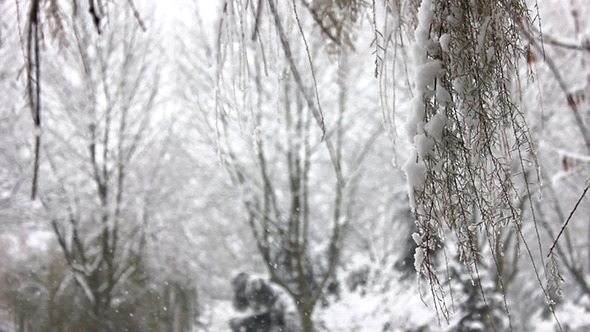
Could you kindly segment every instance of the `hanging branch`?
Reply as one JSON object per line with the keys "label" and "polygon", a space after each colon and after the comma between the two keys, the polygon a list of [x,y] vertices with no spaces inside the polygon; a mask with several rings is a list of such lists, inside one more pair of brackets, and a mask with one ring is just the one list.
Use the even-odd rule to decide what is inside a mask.
{"label": "hanging branch", "polygon": [[572,50],[579,51],[583,51],[590,52],[590,41],[586,40],[580,45],[561,41],[551,36],[549,36],[545,33],[542,33],[536,29],[532,30],[539,35],[536,39],[540,41],[541,43]]}
{"label": "hanging branch", "polygon": [[322,138],[325,142],[336,174],[337,180],[344,185],[345,183],[340,164],[336,158],[334,146],[326,133],[326,130],[323,113],[319,101],[319,97],[316,95],[318,106],[315,105],[314,101],[308,94],[303,83],[301,76],[294,61],[290,45],[283,27],[275,4],[273,0],[268,1],[271,12],[274,18],[276,27],[279,34],[279,38],[286,58],[289,63],[292,74],[297,85],[308,105],[314,118],[322,131]]}
{"label": "hanging branch", "polygon": [[252,39],[253,41],[255,40],[258,33],[259,28],[262,9],[263,0],[259,0],[258,3],[257,9],[256,10],[255,23],[252,35]]}
{"label": "hanging branch", "polygon": [[[94,0],[89,0],[89,12],[92,18],[94,24],[97,30],[98,34],[101,34],[101,30],[100,26],[101,16],[102,16],[100,12],[100,4],[98,4],[98,6],[94,4]],[[77,8],[76,1],[72,1],[75,3],[75,11],[77,11]]]}
{"label": "hanging branch", "polygon": [[559,239],[568,225],[575,212],[576,212],[579,205],[583,199],[590,188],[590,184],[586,186],[586,187],[570,213],[568,217],[557,236],[552,245],[547,256],[549,257],[551,256],[553,251],[556,246]]}
{"label": "hanging branch", "polygon": [[271,11],[274,18],[276,27],[278,32],[285,56],[289,63],[293,75],[298,87],[305,99],[322,132],[322,138],[325,136],[326,132],[324,117],[320,106],[316,107],[315,103],[308,95],[299,72],[294,61],[290,45],[284,30],[275,4],[273,0],[268,1]]}
{"label": "hanging branch", "polygon": [[305,0],[301,0],[301,1],[304,6],[310,13],[316,23],[320,28],[324,34],[338,46],[342,46],[341,40],[337,37],[333,35],[333,34],[324,24],[320,16],[316,10]]}
{"label": "hanging branch", "polygon": [[142,31],[146,32],[147,30],[147,29],[143,20],[133,1],[134,0],[128,0],[128,2],[137,21]]}
{"label": "hanging branch", "polygon": [[568,105],[575,118],[586,147],[590,153],[590,133],[583,120],[573,96],[558,69],[556,65],[550,57],[546,56],[542,46],[537,41],[535,37],[529,30],[523,21],[519,19],[517,15],[512,11],[511,7],[505,5],[509,14],[511,15],[512,19],[517,25],[521,33],[528,41],[539,53],[544,55],[544,59],[554,76],[562,91],[565,93]]}
{"label": "hanging branch", "polygon": [[29,103],[31,110],[34,127],[35,140],[33,178],[32,182],[31,197],[32,201],[36,199],[37,188],[39,168],[39,162],[41,138],[41,102],[40,79],[40,50],[39,45],[41,34],[39,24],[39,13],[40,11],[39,0],[33,0],[30,7],[26,49],[27,64],[26,68],[27,78],[27,87]]}
{"label": "hanging branch", "polygon": [[[35,200],[37,195],[39,172],[41,137],[41,69],[40,42],[43,38],[43,33],[41,30],[41,0],[32,0],[28,16],[28,21],[26,43],[26,50],[23,51],[26,62],[27,90],[28,100],[33,120],[35,141],[34,146],[34,157],[33,176],[31,188],[31,199]],[[89,12],[91,16],[98,33],[101,34],[100,22],[103,16],[101,10],[103,4],[101,0],[88,0]],[[127,0],[132,11],[142,30],[146,32],[146,27],[133,1],[134,0]],[[73,14],[76,15],[78,8],[78,1],[73,0]]]}

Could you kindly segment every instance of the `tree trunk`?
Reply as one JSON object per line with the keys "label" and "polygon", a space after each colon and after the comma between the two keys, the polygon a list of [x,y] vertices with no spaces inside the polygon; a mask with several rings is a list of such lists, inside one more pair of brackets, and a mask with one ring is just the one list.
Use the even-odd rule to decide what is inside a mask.
{"label": "tree trunk", "polygon": [[302,331],[303,332],[314,332],[314,326],[312,318],[312,314],[313,310],[312,308],[309,308],[309,306],[303,303],[299,303],[298,308],[297,308],[299,313]]}

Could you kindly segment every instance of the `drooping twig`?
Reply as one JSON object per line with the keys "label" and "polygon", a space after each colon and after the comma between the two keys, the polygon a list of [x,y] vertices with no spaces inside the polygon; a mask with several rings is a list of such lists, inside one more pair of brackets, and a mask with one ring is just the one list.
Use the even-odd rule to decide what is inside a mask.
{"label": "drooping twig", "polygon": [[263,0],[259,0],[258,2],[258,6],[256,10],[255,23],[252,35],[252,40],[254,41],[258,32],[259,28],[261,15],[262,11]]}
{"label": "drooping twig", "polygon": [[286,58],[289,63],[292,73],[299,89],[304,97],[316,120],[322,131],[322,135],[325,136],[326,131],[323,114],[321,112],[316,106],[313,100],[309,97],[298,69],[294,61],[292,51],[280,19],[274,0],[269,0],[268,2],[273,16],[274,16],[275,23],[283,49]]}
{"label": "drooping twig", "polygon": [[[94,24],[97,30],[98,34],[102,34],[101,33],[100,23],[102,15],[100,13],[100,8],[99,8],[95,5],[94,0],[89,0],[89,12],[92,18]],[[77,5],[75,5],[74,9],[76,10],[73,12],[77,12]],[[72,2],[76,3],[76,0]]]}
{"label": "drooping twig", "polygon": [[322,131],[322,140],[325,141],[336,175],[338,181],[343,184],[345,183],[340,164],[336,158],[335,149],[331,141],[327,135],[326,137],[326,129],[323,115],[320,105],[316,106],[313,99],[308,94],[303,83],[303,81],[294,60],[291,48],[279,16],[274,0],[268,0],[269,6],[274,17],[275,23],[286,59],[289,63],[292,74],[297,85],[308,105],[314,118]]}
{"label": "drooping twig", "polygon": [[[577,124],[585,143],[587,149],[590,153],[590,135],[588,129],[585,124],[574,100],[573,96],[560,73],[556,65],[553,61],[551,57],[545,55],[544,59],[560,87],[565,94],[570,109],[575,117]],[[514,22],[517,24],[521,32],[535,49],[542,54],[545,54],[542,45],[539,44],[534,36],[527,28],[522,21],[514,17],[513,18]],[[514,16],[510,9],[508,13]]]}
{"label": "drooping twig", "polygon": [[[312,80],[319,112],[322,118],[323,123],[323,114],[320,102],[316,76],[309,47],[299,17],[295,0],[293,0],[293,9],[297,23],[302,39],[304,43],[307,56],[310,70],[312,76]],[[325,134],[325,127],[322,122],[322,126]]]}
{"label": "drooping twig", "polygon": [[570,221],[577,209],[579,205],[583,199],[590,188],[590,184],[588,184],[579,198],[564,224],[561,229],[558,235],[554,241],[553,244],[550,249],[548,254],[548,258],[551,255],[553,251],[556,246],[559,239],[568,225]]}
{"label": "drooping twig", "polygon": [[333,35],[327,27],[323,24],[322,20],[315,9],[305,0],[301,0],[302,3],[311,14],[314,20],[318,25],[322,31],[326,34],[326,36],[339,46],[341,46],[341,42],[340,39]]}
{"label": "drooping twig", "polygon": [[41,139],[41,104],[40,75],[40,58],[39,54],[40,50],[39,45],[41,33],[39,23],[39,13],[40,9],[39,0],[33,0],[30,7],[27,38],[27,51],[26,49],[27,63],[26,69],[27,75],[27,86],[29,102],[30,107],[34,124],[35,139],[33,176],[31,192],[31,199],[35,201],[37,190],[38,177],[39,169],[39,160]]}
{"label": "drooping twig", "polygon": [[544,33],[543,35],[538,37],[537,39],[541,41],[542,43],[549,44],[555,46],[572,50],[590,52],[590,41],[586,41],[584,42],[580,45],[561,41]]}
{"label": "drooping twig", "polygon": [[133,1],[134,0],[128,0],[128,2],[138,23],[143,32],[147,31],[145,24],[142,18]]}

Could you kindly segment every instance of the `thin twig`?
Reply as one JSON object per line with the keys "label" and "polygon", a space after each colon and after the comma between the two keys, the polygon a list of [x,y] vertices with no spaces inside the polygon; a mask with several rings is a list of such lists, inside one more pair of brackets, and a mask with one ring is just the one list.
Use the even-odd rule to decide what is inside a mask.
{"label": "thin twig", "polygon": [[302,3],[311,14],[315,22],[317,23],[320,28],[326,35],[330,39],[339,46],[342,46],[340,39],[333,35],[329,30],[323,23],[322,20],[315,9],[306,1],[305,0],[301,0]]}
{"label": "thin twig", "polygon": [[560,41],[553,37],[543,34],[536,38],[543,43],[544,43],[563,48],[579,51],[585,51],[590,52],[590,42],[588,41],[583,42],[581,45],[570,43]]}
{"label": "thin twig", "polygon": [[[318,106],[318,110],[322,119],[322,123],[324,117],[319,97],[319,93],[318,88],[317,81],[313,64],[311,55],[307,41],[298,14],[295,0],[292,0],[293,8],[298,27],[304,43],[308,60],[314,88],[316,100]],[[324,133],[325,135],[325,128]]]}
{"label": "thin twig", "polygon": [[[89,0],[89,12],[92,17],[93,21],[93,22],[97,30],[98,34],[101,34],[101,30],[100,26],[101,16],[99,7],[98,10],[95,4],[94,5],[94,0]],[[77,12],[77,8],[75,6],[75,12]],[[72,2],[76,3],[76,0]]]}
{"label": "thin twig", "polygon": [[258,6],[256,10],[255,23],[252,35],[252,39],[253,41],[255,40],[258,33],[260,22],[261,15],[262,11],[263,0],[259,0],[258,2]]}
{"label": "thin twig", "polygon": [[128,2],[139,25],[142,30],[142,31],[146,32],[147,30],[143,20],[133,1],[134,0],[128,0]]}
{"label": "thin twig", "polygon": [[558,235],[550,249],[548,254],[548,258],[551,255],[553,250],[556,246],[559,239],[566,228],[581,202],[590,188],[590,184],[588,184],[584,190],[580,197],[576,203],[573,209],[570,213],[566,221],[562,227]]}
{"label": "thin twig", "polygon": [[272,13],[275,19],[275,23],[286,58],[289,63],[293,76],[299,89],[305,98],[309,108],[311,109],[312,113],[322,132],[322,137],[325,137],[326,130],[323,115],[317,108],[312,99],[308,95],[299,72],[293,58],[291,48],[281,22],[274,0],[269,0],[268,2]]}
{"label": "thin twig", "polygon": [[39,13],[40,9],[39,0],[32,0],[29,16],[27,39],[27,63],[26,67],[27,71],[27,83],[28,95],[34,126],[35,144],[34,151],[35,155],[34,160],[33,176],[31,192],[31,199],[35,201],[37,190],[39,168],[40,143],[41,131],[41,101],[40,78],[40,54],[39,41],[40,37],[39,24]]}
{"label": "thin twig", "polygon": [[[573,96],[560,73],[556,65],[550,57],[545,56],[545,61],[549,67],[560,87],[565,94],[567,99],[568,105],[574,116],[585,143],[587,149],[590,153],[590,135],[576,104],[573,98]],[[521,33],[524,35],[534,48],[538,50],[540,53],[544,54],[542,46],[538,43],[536,39],[524,25],[522,21],[513,18],[513,19],[520,29]]]}

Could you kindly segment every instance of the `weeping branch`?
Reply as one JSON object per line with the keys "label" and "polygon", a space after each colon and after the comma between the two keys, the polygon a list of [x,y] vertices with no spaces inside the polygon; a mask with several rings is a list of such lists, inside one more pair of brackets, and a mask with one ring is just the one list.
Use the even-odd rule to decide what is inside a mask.
{"label": "weeping branch", "polygon": [[37,193],[41,137],[41,88],[40,83],[41,77],[40,72],[41,68],[40,57],[40,42],[42,35],[40,28],[40,7],[39,0],[32,0],[30,8],[27,37],[26,53],[27,61],[26,69],[27,77],[27,89],[30,108],[34,125],[34,134],[35,138],[33,176],[31,192],[31,199],[35,201]]}
{"label": "weeping branch", "polygon": [[[562,76],[553,60],[549,56],[544,56],[545,61],[551,71],[559,86],[564,93],[568,102],[568,106],[574,116],[588,152],[590,153],[590,134],[584,122],[574,98],[574,96],[570,91]],[[510,8],[508,11],[518,25],[522,34],[539,53],[545,55],[542,45],[539,44],[537,40],[528,29],[521,20],[516,20],[514,14]]]}
{"label": "weeping branch", "polygon": [[552,255],[553,251],[556,246],[559,239],[568,225],[573,216],[577,210],[579,205],[584,198],[586,194],[590,188],[590,185],[587,185],[575,205],[561,229],[549,251],[548,256],[549,257]]}

